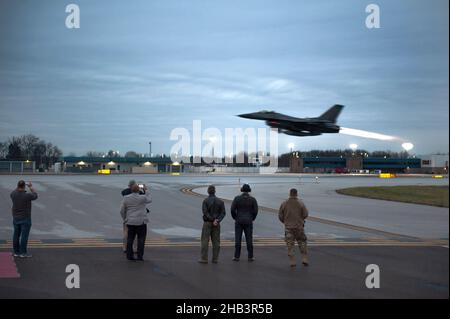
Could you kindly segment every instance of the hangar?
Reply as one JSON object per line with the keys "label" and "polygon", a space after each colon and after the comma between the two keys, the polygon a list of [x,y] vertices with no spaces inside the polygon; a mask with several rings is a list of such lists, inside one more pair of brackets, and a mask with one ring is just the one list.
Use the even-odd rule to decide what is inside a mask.
{"label": "hangar", "polygon": [[417,158],[390,158],[368,157],[301,157],[293,156],[291,160],[290,171],[294,173],[347,173],[365,171],[372,172],[377,171],[397,173],[421,173],[421,159]]}
{"label": "hangar", "polygon": [[[366,157],[300,157],[293,153],[289,167],[284,168],[283,172],[300,173],[334,173],[371,172],[433,174],[448,174],[449,155],[434,154],[417,157],[401,158]],[[181,173],[185,172],[192,173],[202,173],[203,171],[196,167],[181,163],[172,162],[170,158],[165,156],[157,157],[141,157],[137,158],[115,157],[82,157],[71,156],[63,158],[47,171],[58,173],[62,172],[69,173],[97,173],[101,170],[105,170],[109,173]],[[0,173],[32,173],[37,172],[34,161],[20,161],[0,160]],[[257,167],[240,167],[233,173],[257,173],[261,171],[252,169]]]}
{"label": "hangar", "polygon": [[62,163],[62,171],[69,173],[96,173],[100,170],[107,170],[111,173],[163,173],[175,171],[179,172],[180,168],[173,166],[180,166],[178,165],[174,165],[169,157],[139,157],[135,158],[119,157],[64,157]]}

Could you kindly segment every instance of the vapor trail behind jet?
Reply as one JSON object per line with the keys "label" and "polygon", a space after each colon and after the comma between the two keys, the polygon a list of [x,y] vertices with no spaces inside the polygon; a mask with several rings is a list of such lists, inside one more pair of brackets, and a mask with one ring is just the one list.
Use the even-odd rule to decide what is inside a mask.
{"label": "vapor trail behind jet", "polygon": [[341,127],[339,133],[343,134],[348,135],[367,138],[375,139],[379,140],[386,141],[396,140],[397,138],[393,136],[386,135],[362,130],[347,128]]}

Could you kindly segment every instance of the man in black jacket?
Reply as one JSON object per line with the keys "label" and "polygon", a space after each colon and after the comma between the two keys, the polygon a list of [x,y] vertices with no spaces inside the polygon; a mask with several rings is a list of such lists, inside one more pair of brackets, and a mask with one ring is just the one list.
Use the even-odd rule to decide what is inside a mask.
{"label": "man in black jacket", "polygon": [[256,218],[258,213],[258,205],[256,199],[250,195],[251,189],[248,184],[244,184],[241,189],[242,194],[234,198],[231,207],[231,214],[235,222],[235,254],[233,260],[235,261],[239,261],[241,250],[242,233],[244,232],[246,240],[249,261],[254,261],[253,252],[253,222]]}
{"label": "man in black jacket", "polygon": [[217,264],[219,255],[220,247],[220,223],[226,215],[225,209],[224,202],[215,196],[215,187],[211,185],[207,190],[209,195],[203,202],[202,206],[203,218],[204,224],[203,225],[201,237],[201,259],[198,261],[201,263],[208,263],[208,251],[209,239],[211,238],[212,245],[213,249],[213,255],[212,262]]}
{"label": "man in black jacket", "polygon": [[128,187],[122,190],[121,192],[122,196],[126,196],[132,194],[132,190],[131,189],[136,183],[136,181],[134,180],[130,180],[128,184]]}

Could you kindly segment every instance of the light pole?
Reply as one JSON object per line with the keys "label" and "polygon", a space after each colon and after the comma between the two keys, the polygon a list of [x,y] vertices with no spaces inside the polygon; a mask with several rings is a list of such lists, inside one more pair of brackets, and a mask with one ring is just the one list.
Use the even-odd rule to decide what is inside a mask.
{"label": "light pole", "polygon": [[292,167],[294,159],[293,150],[295,146],[294,143],[290,143],[289,142],[288,147],[290,150],[290,154],[289,159],[288,157],[290,169],[292,169]]}
{"label": "light pole", "polygon": [[[407,160],[409,156],[409,151],[411,151],[414,147],[414,145],[413,144],[409,142],[406,142],[402,144],[402,148],[404,149],[406,153],[405,155],[405,159],[404,159],[406,163],[407,166]],[[406,171],[407,171],[408,174],[409,172],[409,166]]]}
{"label": "light pole", "polygon": [[153,142],[149,141],[149,157],[152,157],[152,143]]}
{"label": "light pole", "polygon": [[413,144],[409,142],[406,142],[402,144],[402,148],[407,152],[411,151],[414,147],[414,145]]}
{"label": "light pole", "polygon": [[212,155],[211,153],[213,160],[214,158],[214,149],[216,138],[217,137],[213,136],[209,138],[209,139],[212,144],[212,152],[211,150]]}
{"label": "light pole", "polygon": [[353,143],[349,145],[349,147],[352,151],[353,152],[352,156],[356,155],[355,154],[355,152],[358,148],[358,145],[354,143]]}
{"label": "light pole", "polygon": [[288,149],[289,147],[291,154],[293,151],[293,147],[294,149],[295,145],[294,143],[289,143],[288,145]]}

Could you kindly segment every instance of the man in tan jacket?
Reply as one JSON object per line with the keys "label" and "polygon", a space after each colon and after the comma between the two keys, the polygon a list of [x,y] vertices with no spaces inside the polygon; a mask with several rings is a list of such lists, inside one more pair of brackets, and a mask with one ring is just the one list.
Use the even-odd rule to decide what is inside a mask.
{"label": "man in tan jacket", "polygon": [[304,229],[304,224],[305,220],[308,216],[308,211],[303,202],[298,197],[298,191],[294,188],[290,190],[290,195],[289,199],[283,202],[279,210],[279,219],[285,226],[285,239],[288,249],[288,255],[290,259],[291,268],[296,266],[295,251],[294,253],[295,245],[296,240],[299,246],[302,258],[302,263],[304,266],[308,266],[307,246],[307,238]]}

